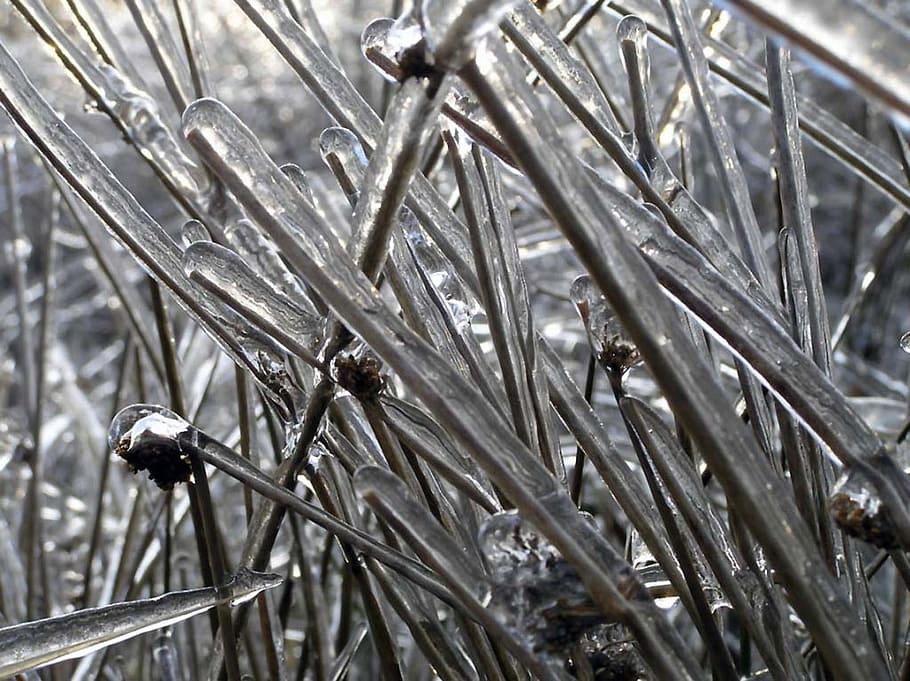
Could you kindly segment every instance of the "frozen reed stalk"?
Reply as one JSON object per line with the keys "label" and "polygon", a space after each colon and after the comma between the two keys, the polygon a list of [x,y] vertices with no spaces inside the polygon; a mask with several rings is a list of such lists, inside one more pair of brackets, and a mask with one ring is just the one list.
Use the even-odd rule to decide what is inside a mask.
{"label": "frozen reed stalk", "polygon": [[279,575],[246,571],[241,571],[224,585],[170,593],[150,599],[119,603],[75,612],[51,618],[0,628],[0,674],[14,675],[68,659],[77,658],[148,632],[158,630],[203,613],[220,604],[237,605],[255,597],[261,592],[279,586],[283,580]]}

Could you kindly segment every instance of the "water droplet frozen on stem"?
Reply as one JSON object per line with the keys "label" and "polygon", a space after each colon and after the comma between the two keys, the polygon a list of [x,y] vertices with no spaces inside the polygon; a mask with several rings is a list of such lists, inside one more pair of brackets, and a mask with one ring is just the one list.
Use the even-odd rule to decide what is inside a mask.
{"label": "water droplet frozen on stem", "polygon": [[630,41],[636,43],[636,46],[643,46],[648,32],[647,26],[643,20],[639,17],[634,15],[628,15],[621,20],[617,27],[617,39],[621,42]]}
{"label": "water droplet frozen on stem", "polygon": [[910,331],[906,331],[900,338],[899,342],[901,349],[905,352],[910,353]]}
{"label": "water droplet frozen on stem", "polygon": [[361,52],[368,61],[373,64],[383,77],[393,82],[397,80],[398,64],[394,54],[389,52],[389,33],[395,21],[389,18],[379,18],[369,23],[364,29],[361,35]]}
{"label": "water droplet frozen on stem", "polygon": [[361,38],[361,49],[364,55],[386,79],[400,82],[409,77],[426,77],[434,74],[435,70],[427,61],[423,36],[419,24],[410,13],[402,16],[397,21],[386,18],[378,19],[372,22],[365,28]]}

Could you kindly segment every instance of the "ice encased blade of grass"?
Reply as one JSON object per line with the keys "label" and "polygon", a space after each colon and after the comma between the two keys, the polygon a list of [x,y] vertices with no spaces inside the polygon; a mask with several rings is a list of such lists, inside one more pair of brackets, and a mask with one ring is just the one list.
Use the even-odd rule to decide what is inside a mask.
{"label": "ice encased blade of grass", "polygon": [[[570,158],[546,112],[534,107],[518,78],[510,57],[490,41],[482,60],[460,72],[483,104],[536,187],[539,194],[615,310],[623,320],[675,412],[695,440],[734,504],[740,505],[751,518],[766,513],[765,484],[774,484],[773,472],[758,461],[762,458],[750,433],[740,427],[722,392],[702,359],[698,358],[649,270],[622,234],[574,158]],[[767,549],[806,621],[824,648],[824,653],[859,680],[873,667],[885,674],[883,664],[850,610],[838,585],[830,578],[820,555],[812,547],[808,528],[787,518],[797,516],[795,507],[770,522],[756,522],[751,529]],[[800,539],[784,538],[777,529],[785,525]],[[755,462],[750,471],[744,470],[743,461]]]}
{"label": "ice encased blade of grass", "polygon": [[607,99],[590,70],[572,52],[570,48],[550,27],[536,9],[525,3],[520,3],[509,12],[507,22],[502,25],[506,35],[516,43],[527,41],[529,59],[533,58],[535,67],[552,73],[552,78],[547,80],[563,90],[571,89],[574,97],[584,104],[584,109],[608,130],[618,137],[622,134],[619,124]]}
{"label": "ice encased blade of grass", "polygon": [[[472,145],[465,139],[457,138],[447,131],[443,134],[455,172],[466,220],[470,233],[475,266],[481,287],[480,291],[500,371],[513,426],[516,432],[529,447],[538,451],[540,444],[536,436],[536,425],[531,405],[531,396],[525,381],[526,374],[516,311],[509,303],[509,287],[493,227],[490,207],[487,203],[479,168],[472,152]],[[548,452],[545,460],[552,465]]]}
{"label": "ice encased blade of grass", "polygon": [[[546,29],[542,19],[532,10],[518,10],[512,14],[514,27],[506,32],[527,58],[539,67],[549,83],[572,112],[644,195],[645,199],[659,208],[675,233],[701,251],[719,268],[749,291],[762,288],[749,269],[735,252],[710,215],[698,204],[688,191],[673,175],[662,156],[658,154],[653,157],[654,177],[650,179],[619,137],[590,115],[585,106],[584,94],[573,89],[560,70],[545,68],[534,44],[521,28],[527,26],[539,31]],[[477,99],[456,84],[443,111],[469,135],[507,163],[514,166],[515,162],[489,121],[478,108]],[[620,205],[632,210],[641,210],[641,206],[626,194],[614,189],[613,196]],[[607,184],[594,169],[589,169],[591,175],[598,184]],[[772,300],[766,294],[763,300]]]}
{"label": "ice encased blade of grass", "polygon": [[[472,377],[496,409],[505,403],[505,395],[499,382],[491,380],[482,352],[470,325],[480,308],[470,286],[478,286],[473,271],[470,280],[466,280],[455,271],[455,267],[423,233],[410,209],[404,207],[399,216],[399,228],[392,232],[391,267],[386,270],[409,325],[433,343],[434,347],[466,376]],[[355,135],[346,129],[334,127],[324,131],[320,139],[320,147],[324,160],[353,204],[360,200],[354,192],[364,183],[365,154]]]}
{"label": "ice encased blade of grass", "polygon": [[182,111],[192,98],[193,79],[188,65],[182,57],[183,53],[178,47],[173,34],[157,4],[148,0],[125,0],[135,23],[145,41],[174,104],[178,112]]}
{"label": "ice encased blade of grass", "polygon": [[[300,230],[288,230],[282,223],[297,221],[297,216],[282,207],[281,196],[288,191],[286,178],[264,181],[275,176],[274,165],[257,144],[240,144],[249,133],[237,134],[238,122],[219,104],[197,102],[185,115],[184,124],[188,138],[212,164],[218,175],[282,249],[290,261],[342,321],[357,334],[417,393],[434,416],[471,450],[480,465],[509,498],[527,513],[589,581],[602,607],[611,611],[622,607],[639,636],[649,637],[654,654],[667,657],[656,648],[656,640],[677,635],[667,630],[664,622],[648,601],[625,605],[609,575],[621,562],[607,543],[579,518],[570,498],[546,469],[513,434],[499,415],[487,408],[478,390],[450,367],[386,306],[376,291],[337,242],[324,237],[328,229],[310,230],[310,243],[298,243],[290,234],[306,234]],[[220,162],[221,154],[231,157],[231,163]],[[601,560],[593,561],[592,550],[597,552]],[[265,205],[276,206],[274,211],[263,210]],[[681,651],[681,641],[674,649]]]}
{"label": "ice encased blade of grass", "polygon": [[54,47],[57,55],[101,111],[105,112],[170,190],[175,199],[192,213],[201,203],[206,184],[197,164],[185,154],[160,114],[157,103],[149,94],[110,64],[97,65],[90,56],[93,50],[79,46],[80,37],[67,33],[52,15],[46,5],[29,0],[17,0],[16,7],[42,37]]}
{"label": "ice encased blade of grass", "polygon": [[109,231],[119,240],[146,271],[169,289],[184,310],[201,323],[216,342],[241,366],[245,366],[263,383],[264,374],[258,360],[236,339],[248,336],[254,338],[257,334],[231,312],[219,304],[213,304],[195,288],[183,272],[181,250],[81,138],[56,115],[30,82],[10,54],[0,46],[0,60],[2,64],[0,100],[23,133],[88,206],[99,216]]}
{"label": "ice encased blade of grass", "polygon": [[761,291],[755,288],[743,290],[706,262],[696,250],[672,233],[654,215],[626,200],[606,183],[597,182],[601,197],[607,201],[607,209],[639,246],[663,287],[704,326],[738,354],[751,370],[787,404],[806,425],[845,462],[871,457],[881,450],[882,443],[850,407],[828,379],[794,342],[780,313]]}
{"label": "ice encased blade of grass", "polygon": [[[340,69],[288,13],[285,3],[278,0],[235,0],[238,6],[243,10],[270,41],[336,123],[353,131],[370,154],[376,148],[381,127],[381,120]],[[406,203],[415,213],[434,240],[463,276],[470,276],[470,252],[464,236],[465,228],[424,176],[417,174],[412,182]]]}
{"label": "ice encased blade of grass", "polygon": [[[785,615],[778,611],[760,577],[745,568],[744,561],[723,522],[714,509],[692,464],[660,417],[638,399],[628,397],[623,399],[621,406],[649,453],[652,463],[672,494],[681,514],[737,613],[742,615],[766,663],[778,679],[794,678],[785,670],[801,669],[802,665],[796,652],[793,634]],[[775,622],[774,630],[784,633],[783,641],[791,646],[780,648],[781,637],[768,635],[768,621]]]}
{"label": "ice encased blade of grass", "polygon": [[389,395],[382,395],[380,399],[383,409],[383,415],[389,425],[401,439],[423,458],[448,482],[462,491],[487,511],[493,514],[502,508],[487,479],[477,468],[475,463],[461,451],[438,424],[416,406]]}
{"label": "ice encased blade of grass", "polygon": [[205,612],[221,603],[235,605],[281,584],[284,579],[277,575],[242,570],[227,585],[167,593],[155,598],[121,603],[74,612],[51,618],[0,628],[0,674],[11,675],[63,661],[83,656],[150,631],[160,629]]}
{"label": "ice encased blade of grass", "polygon": [[680,59],[706,139],[711,160],[721,184],[727,214],[744,260],[767,291],[773,292],[773,280],[761,242],[761,231],[756,218],[745,177],[734,147],[731,133],[719,110],[719,101],[709,80],[707,61],[698,37],[698,30],[688,5],[678,0],[662,0],[662,4],[667,15]]}

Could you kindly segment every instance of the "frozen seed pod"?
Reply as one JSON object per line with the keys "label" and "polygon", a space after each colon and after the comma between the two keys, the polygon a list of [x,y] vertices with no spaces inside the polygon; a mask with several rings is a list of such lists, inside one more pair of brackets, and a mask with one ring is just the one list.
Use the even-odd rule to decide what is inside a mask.
{"label": "frozen seed pod", "polygon": [[890,550],[899,548],[895,525],[877,491],[865,472],[860,469],[848,467],[837,481],[831,494],[828,499],[828,510],[839,526],[849,535],[860,539],[880,548]]}
{"label": "frozen seed pod", "polygon": [[368,355],[346,354],[336,358],[333,365],[333,376],[340,386],[359,399],[371,399],[377,397],[384,389],[386,385],[385,379],[380,372],[380,365],[377,359]]}
{"label": "frozen seed pod", "polygon": [[164,490],[171,490],[175,484],[188,482],[191,478],[191,467],[181,443],[194,436],[196,430],[189,423],[167,408],[156,405],[136,404],[122,409],[113,419],[109,431],[108,439],[111,449],[124,459],[132,472],[147,471],[151,480]]}
{"label": "frozen seed pod", "polygon": [[573,283],[570,289],[570,296],[584,324],[592,351],[600,364],[606,369],[623,373],[642,361],[641,356],[635,343],[626,333],[621,323],[588,275],[580,275]]}
{"label": "frozen seed pod", "polygon": [[533,650],[563,661],[569,657],[571,649],[585,633],[605,623],[605,618],[591,600],[585,586],[577,573],[552,544],[515,513],[507,512],[491,516],[480,528],[480,545],[489,570],[492,587],[489,607],[503,623]]}
{"label": "frozen seed pod", "polygon": [[630,630],[624,625],[616,623],[602,625],[584,634],[573,655],[584,654],[596,681],[646,681],[651,678]]}

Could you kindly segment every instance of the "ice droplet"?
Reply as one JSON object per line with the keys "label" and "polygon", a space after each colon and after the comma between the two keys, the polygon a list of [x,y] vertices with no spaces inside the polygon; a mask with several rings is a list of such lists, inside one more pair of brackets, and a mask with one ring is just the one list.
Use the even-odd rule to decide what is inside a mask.
{"label": "ice droplet", "polygon": [[181,233],[181,240],[185,247],[189,247],[193,243],[199,241],[211,241],[211,237],[207,229],[204,224],[197,220],[191,219],[184,224]]}
{"label": "ice droplet", "polygon": [[901,349],[905,352],[910,353],[910,331],[906,331],[900,338],[899,342]]}
{"label": "ice droplet", "polygon": [[617,37],[620,42],[630,41],[636,43],[636,46],[643,45],[648,32],[647,26],[643,20],[639,17],[634,15],[628,15],[621,20],[617,27]]}
{"label": "ice droplet", "polygon": [[401,65],[402,59],[409,50],[417,49],[422,40],[419,24],[411,19],[409,14],[396,21],[388,18],[377,19],[366,26],[361,37],[361,50],[366,59],[374,66],[385,79],[392,81],[401,81],[404,75]]}

